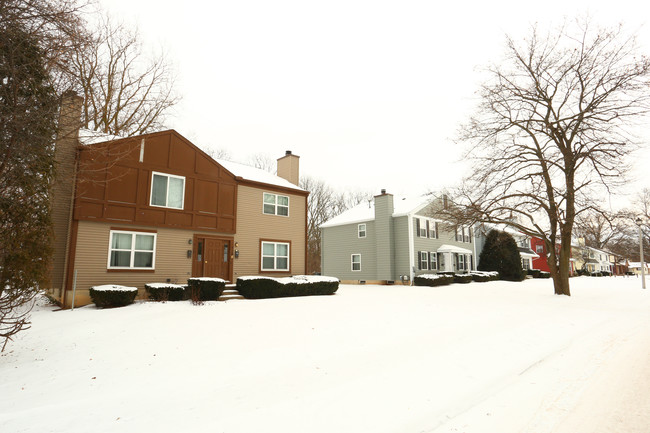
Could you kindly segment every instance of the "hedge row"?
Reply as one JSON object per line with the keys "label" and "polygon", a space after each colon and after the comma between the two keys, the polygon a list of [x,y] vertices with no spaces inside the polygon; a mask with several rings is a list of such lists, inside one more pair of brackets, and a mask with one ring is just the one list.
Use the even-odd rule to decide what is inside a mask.
{"label": "hedge row", "polygon": [[189,298],[194,302],[198,302],[218,300],[218,299],[223,293],[226,284],[225,280],[218,278],[212,278],[199,277],[188,279],[188,286]]}
{"label": "hedge row", "polygon": [[550,273],[536,269],[527,269],[527,274],[531,276],[536,279],[536,278],[540,278],[544,279],[546,278],[550,278]]}
{"label": "hedge row", "polygon": [[320,295],[332,295],[338,290],[339,284],[339,280],[335,278],[323,277],[298,276],[289,278],[253,277],[241,277],[237,279],[236,286],[239,293],[246,298],[251,299],[277,298],[286,297]]}
{"label": "hedge row", "polygon": [[499,276],[498,272],[489,272],[473,271],[466,274],[458,274],[446,272],[435,274],[422,274],[414,277],[413,281],[415,286],[428,286],[432,287],[446,285],[454,283],[485,282],[499,279]]}
{"label": "hedge row", "polygon": [[186,290],[186,286],[167,283],[149,283],[144,286],[150,300],[162,302],[169,301],[180,301],[189,299],[189,291]]}

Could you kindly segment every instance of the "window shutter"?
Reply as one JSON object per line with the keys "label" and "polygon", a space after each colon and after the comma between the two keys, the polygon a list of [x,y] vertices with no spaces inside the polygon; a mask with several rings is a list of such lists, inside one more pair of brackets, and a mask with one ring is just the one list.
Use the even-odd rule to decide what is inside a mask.
{"label": "window shutter", "polygon": [[458,229],[460,228],[456,227],[455,234],[455,241],[456,241],[460,240],[458,238]]}
{"label": "window shutter", "polygon": [[416,232],[418,237],[420,237],[420,219],[418,218],[416,218]]}
{"label": "window shutter", "polygon": [[438,222],[433,223],[435,224],[435,237],[438,238],[439,238],[438,226]]}
{"label": "window shutter", "polygon": [[418,251],[418,270],[421,270],[421,253],[422,252]]}
{"label": "window shutter", "polygon": [[469,234],[469,243],[472,243],[472,239],[473,235],[471,226],[468,230]]}
{"label": "window shutter", "polygon": [[429,220],[426,220],[426,237],[428,238],[430,235],[430,224]]}

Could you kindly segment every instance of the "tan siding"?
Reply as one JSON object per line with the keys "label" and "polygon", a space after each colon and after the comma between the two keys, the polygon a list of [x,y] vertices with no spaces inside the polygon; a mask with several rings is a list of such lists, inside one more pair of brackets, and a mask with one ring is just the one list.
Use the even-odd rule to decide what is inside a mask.
{"label": "tan siding", "polygon": [[[155,264],[155,272],[148,272],[128,271],[124,272],[108,271],[107,267],[110,233],[111,228],[130,230],[137,229],[152,230],[149,226],[136,226],[80,221],[79,225],[75,264],[77,271],[77,291],[75,305],[82,305],[90,302],[88,295],[88,289],[92,286],[106,284],[115,284],[138,287],[140,291],[140,297],[144,296],[144,284],[151,282],[166,282],[168,278],[172,283],[185,284],[191,275],[191,258],[187,258],[187,250],[191,250],[192,246],[188,242],[196,234],[216,235],[212,232],[198,232],[190,230],[163,228],[156,229],[157,236]],[[67,296],[68,306],[72,301],[72,293]]]}
{"label": "tan siding", "polygon": [[[288,193],[280,193],[289,196],[289,217],[263,214],[263,192],[276,193],[262,189],[239,185],[238,190],[237,219],[237,232],[235,239],[239,256],[234,263],[234,278],[246,275],[258,275],[260,271],[260,239],[291,241],[290,259],[291,275],[305,274],[306,209],[306,197]],[[264,273],[268,275],[286,275],[289,273]]]}

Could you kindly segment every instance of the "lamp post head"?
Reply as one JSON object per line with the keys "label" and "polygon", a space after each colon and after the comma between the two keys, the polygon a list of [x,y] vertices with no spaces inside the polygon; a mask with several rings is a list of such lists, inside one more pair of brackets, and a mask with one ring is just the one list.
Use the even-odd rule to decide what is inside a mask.
{"label": "lamp post head", "polygon": [[640,226],[642,223],[642,219],[639,217],[637,217],[635,221],[636,225]]}

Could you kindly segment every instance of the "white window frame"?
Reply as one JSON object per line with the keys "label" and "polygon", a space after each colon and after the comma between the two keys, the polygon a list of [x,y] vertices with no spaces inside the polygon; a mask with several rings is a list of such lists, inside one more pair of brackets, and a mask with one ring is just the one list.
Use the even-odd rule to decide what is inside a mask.
{"label": "white window frame", "polygon": [[467,263],[465,254],[458,254],[458,270],[467,270]]}
{"label": "white window frame", "polygon": [[[107,269],[141,270],[155,270],[157,236],[157,233],[150,232],[130,231],[124,230],[110,230],[109,235],[108,253],[107,264]],[[111,257],[113,251],[130,251],[130,264],[128,267],[124,266],[111,266]],[[123,249],[113,249],[112,247],[114,234],[128,234],[132,236],[131,243],[131,247],[129,250]],[[152,267],[134,267],[135,253],[137,252],[152,252]],[[153,236],[153,250],[135,250],[136,235],[147,236]]]}
{"label": "white window frame", "polygon": [[537,244],[536,246],[536,250],[535,252],[539,254],[540,253],[542,253],[543,255],[544,250],[544,246],[541,244]]}
{"label": "white window frame", "polygon": [[[354,254],[351,254],[351,271],[354,272],[360,272],[361,270],[361,254],[356,253],[352,253]],[[358,269],[354,269],[354,265],[357,264],[358,264]],[[358,261],[355,261],[355,257],[358,257]]]}
{"label": "white window frame", "polygon": [[437,255],[437,253],[433,252],[429,252],[429,269],[432,270],[438,270]]}
{"label": "white window frame", "polygon": [[423,218],[418,218],[419,224],[418,222],[419,227],[419,230],[418,237],[422,238],[426,238],[428,237],[427,226],[427,220]]}
{"label": "white window frame", "polygon": [[429,238],[433,239],[437,239],[438,238],[438,234],[437,225],[436,221],[432,220],[431,220],[429,224]]}
{"label": "white window frame", "polygon": [[[263,192],[263,214],[268,215],[274,215],[284,217],[289,217],[290,202],[290,198],[288,195],[284,195],[273,193]],[[273,202],[274,213],[266,212],[265,206],[271,204],[266,202],[266,196],[274,196],[274,204]],[[278,205],[278,197],[283,197],[287,199],[287,205]],[[286,206],[287,213],[286,215],[278,214],[278,208],[280,207],[285,208]]]}
{"label": "white window frame", "polygon": [[[260,245],[260,268],[262,271],[277,272],[288,272],[291,268],[291,246],[289,242],[262,241]],[[274,261],[274,268],[264,268],[264,257],[273,257]],[[274,247],[274,252],[272,256],[268,255],[264,255],[264,244],[272,244]],[[279,256],[277,253],[277,245],[287,245],[287,256]],[[278,268],[278,258],[287,258],[287,268]]]}
{"label": "white window frame", "polygon": [[[186,184],[185,177],[161,172],[152,171],[151,179],[150,198],[150,206],[166,208],[173,209],[184,209],[184,204],[185,186]],[[168,178],[166,195],[165,198],[165,205],[161,205],[153,204],[153,198],[154,176],[163,176]],[[183,182],[182,194],[181,199],[181,207],[168,206],[169,200],[169,178],[181,179]]]}
{"label": "white window frame", "polygon": [[429,253],[426,251],[420,251],[420,270],[429,270]]}
{"label": "white window frame", "polygon": [[[358,224],[358,238],[366,238],[367,232],[367,225],[364,223],[360,223],[362,224]],[[363,230],[362,228],[363,225]],[[363,236],[362,234],[363,232]]]}

